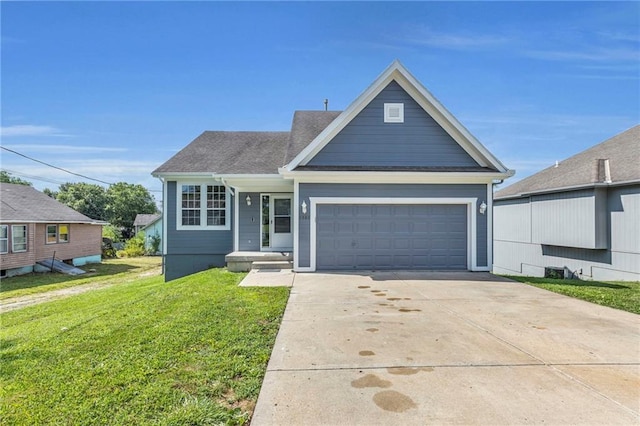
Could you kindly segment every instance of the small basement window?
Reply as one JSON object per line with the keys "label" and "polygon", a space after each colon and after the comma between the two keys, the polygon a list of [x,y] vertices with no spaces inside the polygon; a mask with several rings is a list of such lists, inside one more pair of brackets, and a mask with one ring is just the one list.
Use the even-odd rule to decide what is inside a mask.
{"label": "small basement window", "polygon": [[404,103],[384,103],[384,123],[404,123]]}

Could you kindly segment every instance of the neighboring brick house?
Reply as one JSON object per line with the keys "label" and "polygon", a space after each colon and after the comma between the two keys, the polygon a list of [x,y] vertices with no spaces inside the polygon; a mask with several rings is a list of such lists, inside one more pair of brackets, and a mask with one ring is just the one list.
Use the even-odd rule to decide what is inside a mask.
{"label": "neighboring brick house", "polygon": [[0,277],[13,276],[40,270],[37,262],[53,258],[55,253],[55,258],[77,266],[101,261],[102,222],[94,220],[76,211],[29,186],[4,183],[0,183]]}

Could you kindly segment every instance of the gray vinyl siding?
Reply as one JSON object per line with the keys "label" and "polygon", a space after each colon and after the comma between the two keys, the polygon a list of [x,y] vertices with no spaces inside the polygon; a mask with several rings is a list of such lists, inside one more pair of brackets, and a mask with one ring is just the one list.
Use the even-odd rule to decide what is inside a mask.
{"label": "gray vinyl siding", "polygon": [[[486,185],[478,184],[334,184],[323,184],[301,183],[299,187],[301,203],[304,199],[309,205],[309,197],[347,197],[351,198],[366,197],[397,198],[477,198],[479,203],[486,201],[487,191]],[[299,221],[298,267],[310,267],[310,221],[309,214],[305,215],[300,214]],[[478,267],[486,267],[488,255],[487,250],[487,215],[476,214],[476,262]]]}
{"label": "gray vinyl siding", "polygon": [[[259,193],[238,193],[239,201],[239,245],[238,250],[243,251],[260,251],[260,227],[261,213],[260,209],[261,201]],[[247,206],[246,199],[248,194],[251,198],[252,202],[251,206]]]}
{"label": "gray vinyl siding", "polygon": [[[379,94],[343,129],[307,164],[314,166],[438,166],[474,167],[478,165],[442,127],[428,114],[417,103],[397,82],[393,81]],[[404,103],[404,123],[384,123],[384,103]]]}
{"label": "gray vinyl siding", "polygon": [[[167,181],[166,215],[167,221],[167,252],[165,258],[165,280],[167,281],[212,267],[220,267],[225,266],[224,256],[233,251],[233,222],[230,230],[176,230],[177,210],[176,181]],[[232,221],[233,215],[233,197],[229,197],[231,205],[229,220]]]}
{"label": "gray vinyl siding", "polygon": [[[493,271],[497,273],[536,276],[543,276],[545,267],[567,268],[582,278],[598,280],[640,280],[640,184],[618,187],[600,188],[516,199],[494,201],[494,260]],[[542,221],[533,219],[532,215],[542,210],[549,221],[554,219],[546,208],[540,209],[534,204],[554,199],[553,208],[561,218],[570,218],[576,223],[584,224],[585,230],[573,226],[558,235],[567,237],[563,240],[554,240],[555,244],[544,244],[537,240],[533,225]],[[573,246],[576,242],[583,243],[576,234],[586,234],[605,242],[604,247],[592,248]],[[591,232],[593,224],[600,233]],[[547,227],[554,228],[554,223],[546,223]],[[566,200],[564,204],[559,200]]]}
{"label": "gray vinyl siding", "polygon": [[531,222],[532,242],[549,245],[594,249],[607,248],[606,233],[606,218],[603,222],[603,217],[606,217],[606,192],[592,189],[585,190],[538,195],[531,196]]}

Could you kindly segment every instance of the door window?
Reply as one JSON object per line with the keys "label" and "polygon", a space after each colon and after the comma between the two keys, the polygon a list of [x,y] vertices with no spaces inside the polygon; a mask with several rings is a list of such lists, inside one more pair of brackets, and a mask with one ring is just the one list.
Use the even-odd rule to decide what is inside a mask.
{"label": "door window", "polygon": [[291,199],[274,199],[274,233],[291,233]]}

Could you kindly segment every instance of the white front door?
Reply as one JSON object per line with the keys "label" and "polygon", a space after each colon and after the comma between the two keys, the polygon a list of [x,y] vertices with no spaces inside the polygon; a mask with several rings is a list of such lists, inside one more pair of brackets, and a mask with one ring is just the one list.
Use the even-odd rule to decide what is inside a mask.
{"label": "white front door", "polygon": [[291,251],[293,247],[292,198],[292,194],[262,194],[261,198],[262,204],[262,226],[261,247],[263,251]]}

